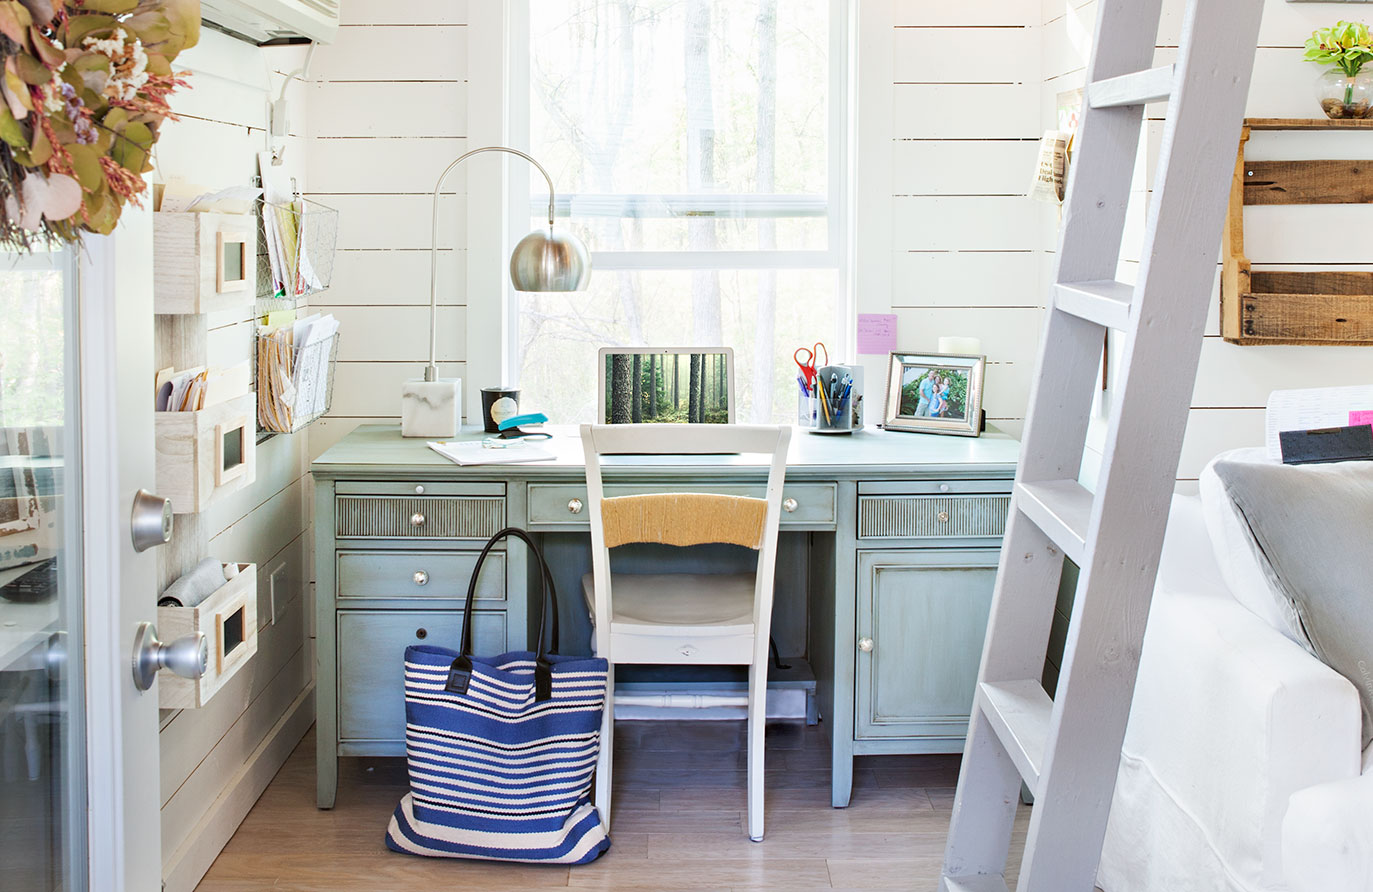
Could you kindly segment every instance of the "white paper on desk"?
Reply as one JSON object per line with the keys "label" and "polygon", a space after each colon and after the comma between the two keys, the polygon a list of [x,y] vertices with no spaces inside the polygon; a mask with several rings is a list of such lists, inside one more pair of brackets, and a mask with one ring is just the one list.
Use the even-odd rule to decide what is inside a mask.
{"label": "white paper on desk", "polygon": [[556,457],[553,453],[538,446],[517,441],[508,441],[512,444],[502,448],[485,448],[480,441],[436,442],[431,441],[427,445],[437,453],[460,465],[475,465],[519,463],[550,460]]}
{"label": "white paper on desk", "polygon": [[1306,430],[1348,426],[1350,412],[1373,411],[1373,386],[1348,386],[1340,387],[1274,391],[1270,394],[1266,412],[1266,445],[1270,459],[1281,461],[1280,432]]}

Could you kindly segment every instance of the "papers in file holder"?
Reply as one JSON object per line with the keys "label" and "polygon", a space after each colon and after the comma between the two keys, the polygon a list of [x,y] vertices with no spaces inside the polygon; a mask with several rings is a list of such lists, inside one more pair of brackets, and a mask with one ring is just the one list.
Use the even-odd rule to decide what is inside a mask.
{"label": "papers in file holder", "polygon": [[257,298],[293,300],[327,289],[331,283],[338,232],[338,211],[307,199],[297,198],[288,202],[259,201],[261,224],[259,231]]}
{"label": "papers in file holder", "polygon": [[259,336],[257,376],[259,393],[258,410],[260,427],[267,431],[286,433],[298,431],[327,412],[330,407],[338,338],[338,320],[331,315],[322,316],[315,314]]}

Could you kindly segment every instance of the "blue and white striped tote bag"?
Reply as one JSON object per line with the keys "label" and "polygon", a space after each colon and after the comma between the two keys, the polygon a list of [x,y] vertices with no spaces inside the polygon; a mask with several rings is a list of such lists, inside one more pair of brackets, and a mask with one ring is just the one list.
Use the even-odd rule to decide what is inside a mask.
{"label": "blue and white striped tote bag", "polygon": [[[557,656],[556,597],[551,576],[541,554],[524,531],[512,528],[493,536],[479,555],[467,596],[460,650],[412,645],[405,653],[405,686],[410,789],[393,814],[387,833],[387,846],[396,851],[428,856],[566,864],[590,863],[611,844],[590,797],[607,682],[607,662],[601,658]],[[471,623],[476,581],[486,555],[498,541],[512,534],[526,541],[536,556],[545,584],[545,603],[537,652],[513,652],[489,659],[471,655]],[[544,624],[552,615],[552,652],[544,651]]]}

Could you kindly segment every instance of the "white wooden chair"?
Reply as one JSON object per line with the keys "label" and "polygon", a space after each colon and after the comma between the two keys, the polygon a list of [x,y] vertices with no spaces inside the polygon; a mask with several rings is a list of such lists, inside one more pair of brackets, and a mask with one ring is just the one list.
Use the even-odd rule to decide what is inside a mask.
{"label": "white wooden chair", "polygon": [[[791,428],[766,426],[665,424],[661,425],[582,425],[581,432],[584,447],[592,539],[592,572],[583,577],[583,589],[591,609],[596,653],[610,663],[594,799],[604,825],[609,828],[613,753],[614,673],[616,664],[679,665],[748,665],[747,726],[748,750],[748,833],[753,842],[763,839],[764,734],[770,626],[780,507]],[[615,454],[700,455],[733,453],[769,455],[770,465],[764,498],[677,492],[605,497],[600,457]],[[739,575],[704,575],[680,573],[661,575],[610,574],[610,548],[636,543],[658,543],[680,546],[726,543],[747,547],[758,553],[755,573]]]}

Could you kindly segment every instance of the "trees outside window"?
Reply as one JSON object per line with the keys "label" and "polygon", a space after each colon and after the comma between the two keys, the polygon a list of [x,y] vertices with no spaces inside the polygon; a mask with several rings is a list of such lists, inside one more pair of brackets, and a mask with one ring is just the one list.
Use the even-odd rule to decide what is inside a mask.
{"label": "trees outside window", "polygon": [[[831,179],[831,116],[830,0],[530,0],[530,151],[548,167],[558,185],[558,225],[571,227],[591,248],[594,272],[588,293],[519,295],[515,322],[522,403],[567,423],[594,416],[598,386],[595,354],[601,346],[734,347],[738,419],[766,423],[795,417],[795,368],[790,358],[796,345],[835,340],[842,309],[841,245],[833,244],[835,202]],[[612,386],[628,388],[625,405],[641,410],[654,398],[669,400],[651,381],[686,388],[644,360],[638,368],[612,369]],[[536,225],[545,207],[541,181],[531,181],[531,221]]]}

